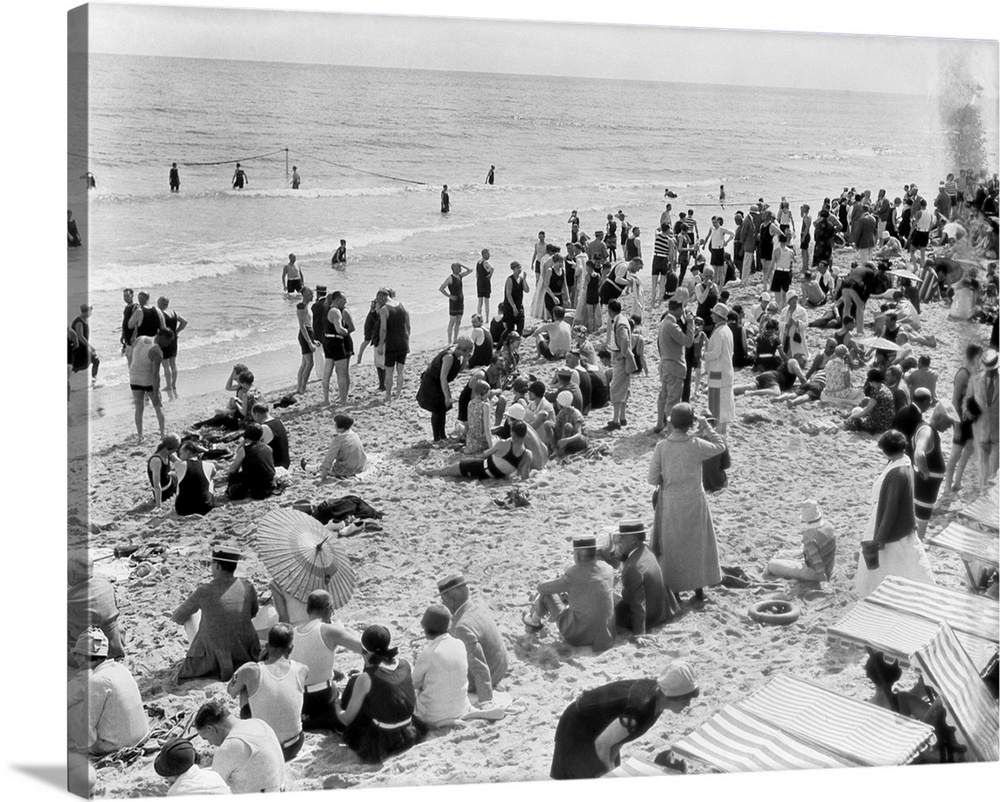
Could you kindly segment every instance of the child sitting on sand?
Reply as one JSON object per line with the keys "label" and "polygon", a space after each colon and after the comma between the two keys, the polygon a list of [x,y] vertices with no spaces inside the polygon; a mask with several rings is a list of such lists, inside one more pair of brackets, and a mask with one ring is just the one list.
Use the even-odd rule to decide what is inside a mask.
{"label": "child sitting on sand", "polygon": [[492,414],[492,405],[490,397],[490,385],[485,379],[476,379],[472,384],[472,395],[468,406],[464,453],[468,454],[479,453],[490,448],[492,444],[491,428]]}
{"label": "child sitting on sand", "polygon": [[837,546],[834,527],[824,519],[816,501],[811,498],[803,503],[800,518],[806,528],[802,536],[802,550],[790,549],[781,551],[768,563],[767,573],[778,577],[808,581],[821,582],[829,580],[834,572]]}

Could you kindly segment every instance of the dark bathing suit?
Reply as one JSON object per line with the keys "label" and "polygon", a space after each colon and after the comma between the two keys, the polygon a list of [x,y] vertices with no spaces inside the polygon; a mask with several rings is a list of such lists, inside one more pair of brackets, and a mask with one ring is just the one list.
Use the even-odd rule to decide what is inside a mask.
{"label": "dark bathing suit", "polygon": [[520,455],[514,456],[512,442],[508,442],[505,449],[489,456],[486,460],[478,459],[462,459],[459,464],[461,475],[466,477],[480,479],[504,479],[515,474],[526,461],[530,462],[531,458],[527,448],[523,447]]}
{"label": "dark bathing suit", "polygon": [[491,296],[491,284],[490,277],[483,265],[483,260],[477,261],[476,270],[477,292],[477,297],[488,298]]}
{"label": "dark bathing suit", "polygon": [[464,293],[462,277],[454,274],[449,279],[450,284],[449,289],[451,297],[449,299],[449,316],[461,316],[464,312]]}
{"label": "dark bathing suit", "polygon": [[177,332],[178,322],[176,313],[164,311],[162,312],[165,328],[173,332],[175,335],[171,343],[161,348],[164,360],[177,357]]}

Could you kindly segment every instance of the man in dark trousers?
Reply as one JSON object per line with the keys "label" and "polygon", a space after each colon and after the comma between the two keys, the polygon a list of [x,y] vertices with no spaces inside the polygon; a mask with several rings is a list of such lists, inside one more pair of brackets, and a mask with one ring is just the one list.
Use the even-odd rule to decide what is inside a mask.
{"label": "man in dark trousers", "polygon": [[693,670],[683,661],[674,661],[667,666],[657,679],[620,680],[586,691],[566,708],[557,725],[553,758],[550,774],[551,779],[596,779],[620,765],[620,749],[623,744],[638,738],[650,730],[665,709],[679,714],[699,692]]}
{"label": "man in dark trousers", "polygon": [[615,605],[615,620],[617,625],[632,632],[632,643],[641,647],[649,644],[645,636],[648,630],[665,622],[680,610],[679,599],[665,587],[658,561],[645,545],[646,528],[641,520],[620,521],[618,533],[618,552],[622,559],[622,595]]}

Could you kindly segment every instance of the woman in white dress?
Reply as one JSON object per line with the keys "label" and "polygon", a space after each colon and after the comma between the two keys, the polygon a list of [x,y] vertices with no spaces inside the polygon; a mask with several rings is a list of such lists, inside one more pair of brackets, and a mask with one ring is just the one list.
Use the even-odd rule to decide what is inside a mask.
{"label": "woman in white dress", "polygon": [[[888,463],[873,484],[871,495],[873,509],[861,540],[862,547],[855,579],[855,589],[860,598],[864,598],[874,591],[885,577],[892,575],[930,584],[935,584],[928,559],[921,542],[915,532],[914,493],[913,472],[909,457],[905,454],[906,438],[900,431],[890,429],[879,437],[878,445],[887,458]],[[866,543],[873,552],[877,549],[877,565],[869,569],[865,554]]]}
{"label": "woman in white dress", "polygon": [[720,302],[713,307],[712,314],[715,325],[707,344],[703,356],[708,379],[708,403],[711,414],[718,422],[715,430],[721,435],[725,435],[728,423],[735,418],[733,353],[733,340],[732,333],[727,324],[729,312],[729,308]]}

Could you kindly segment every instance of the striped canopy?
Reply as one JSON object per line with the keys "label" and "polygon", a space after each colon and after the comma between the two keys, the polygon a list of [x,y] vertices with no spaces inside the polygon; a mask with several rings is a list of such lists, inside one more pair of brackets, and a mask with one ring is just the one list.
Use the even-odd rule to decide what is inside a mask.
{"label": "striped canopy", "polygon": [[[929,642],[937,633],[938,623],[885,607],[871,604],[866,600],[860,602],[841,619],[827,629],[828,640],[870,647],[885,653],[905,665],[909,663],[910,655]],[[956,636],[976,666],[985,667],[996,649],[996,643],[959,631]]]}
{"label": "striped canopy", "polygon": [[870,704],[848,698],[809,681],[783,673],[741,703],[728,706],[672,747],[674,753],[705,762],[723,771],[768,770],[854,766],[902,765],[911,761],[933,740],[933,728]]}
{"label": "striped canopy", "polygon": [[966,593],[890,575],[865,599],[869,603],[898,610],[934,622],[947,621],[954,629],[997,643],[1000,638],[1000,626],[997,601]]}
{"label": "striped canopy", "polygon": [[676,775],[681,772],[658,765],[643,757],[637,756],[631,756],[621,762],[619,766],[607,773],[603,777],[634,777],[653,776]]}
{"label": "striped canopy", "polygon": [[960,515],[980,526],[987,528],[995,532],[1000,528],[998,521],[1000,517],[1000,504],[998,504],[997,490],[995,486],[991,492],[971,503],[959,511]]}
{"label": "striped canopy", "polygon": [[307,602],[309,593],[315,590],[326,590],[331,594],[335,607],[343,607],[352,596],[356,581],[356,576],[345,549],[339,542],[336,533],[326,529],[317,519],[298,511],[288,508],[272,510],[258,523],[257,546],[259,555],[282,590],[303,602]]}
{"label": "striped canopy", "polygon": [[951,628],[946,622],[942,622],[936,637],[913,655],[913,662],[921,674],[925,684],[934,689],[941,698],[953,725],[958,728],[973,755],[980,761],[997,761],[1000,757],[998,753],[998,706]]}
{"label": "striped canopy", "polygon": [[964,561],[977,560],[995,569],[1000,568],[1000,556],[998,552],[1000,541],[996,532],[985,532],[968,527],[958,523],[952,523],[938,534],[928,540],[928,544],[958,553]]}

